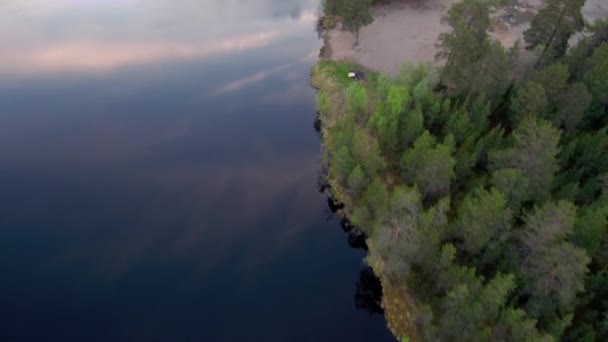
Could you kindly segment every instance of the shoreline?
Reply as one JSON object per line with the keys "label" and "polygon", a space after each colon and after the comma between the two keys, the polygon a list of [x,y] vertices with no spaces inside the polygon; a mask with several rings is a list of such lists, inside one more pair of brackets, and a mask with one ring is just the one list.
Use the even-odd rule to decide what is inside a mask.
{"label": "shoreline", "polygon": [[[354,46],[354,34],[341,29],[341,24],[337,23],[335,28],[324,31],[324,45],[321,57],[336,61],[347,61],[359,64],[366,68],[393,76],[397,76],[404,61],[413,64],[430,63],[437,67],[443,66],[443,61],[434,59],[438,51],[436,44],[440,34],[451,29],[442,19],[447,13],[452,4],[459,0],[394,0],[375,5],[372,11],[374,22],[360,29],[359,46]],[[492,14],[492,25],[490,37],[499,41],[506,48],[512,48],[519,42],[517,73],[525,73],[531,70],[536,58],[532,52],[525,50],[522,33],[529,28],[531,20],[543,5],[543,0],[520,0],[517,6],[506,7]],[[604,3],[600,0],[587,0],[582,11],[584,18],[589,21],[608,16],[608,2]]]}
{"label": "shoreline", "polygon": [[[345,219],[351,226],[364,234],[366,238],[365,242],[368,248],[365,262],[372,270],[382,285],[382,298],[381,305],[387,323],[387,327],[399,342],[406,337],[408,342],[417,342],[422,341],[413,320],[416,310],[415,300],[404,285],[394,281],[383,271],[384,267],[383,261],[374,245],[373,241],[365,230],[352,223],[353,208],[354,200],[343,187],[335,176],[331,165],[327,165],[325,189],[329,198],[338,208],[336,213],[341,219]],[[319,62],[311,68],[311,86],[319,92],[332,93],[343,91],[342,87],[320,70],[319,63],[329,59],[322,57]],[[317,119],[321,125],[319,131],[323,149],[327,151],[328,137],[328,132],[337,119],[319,115]],[[362,66],[355,64],[351,66],[370,73],[376,73]]]}
{"label": "shoreline", "polygon": [[[395,5],[395,17],[413,16],[429,10],[436,19],[442,17],[449,7],[412,8],[410,3],[401,1],[375,6],[374,11],[375,22],[361,29],[359,47],[353,49],[354,35],[339,28],[324,31],[324,46],[321,51],[320,59],[311,72],[311,84],[318,92],[317,104],[322,145],[326,152],[332,152],[323,158],[338,160],[335,167],[329,163],[326,176],[330,198],[344,206],[338,212],[339,216],[351,222],[367,236],[368,255],[365,260],[382,283],[382,309],[389,329],[397,339],[411,342],[420,341],[425,332],[426,320],[437,309],[428,307],[428,298],[417,282],[411,282],[394,276],[387,253],[385,238],[376,234],[377,226],[367,224],[377,212],[372,203],[382,206],[388,202],[373,201],[380,195],[387,197],[387,189],[392,192],[395,184],[393,179],[395,164],[383,167],[381,171],[364,172],[364,177],[376,178],[368,181],[364,200],[362,191],[352,185],[351,179],[361,167],[367,168],[360,152],[361,145],[350,146],[341,154],[346,145],[344,141],[357,141],[378,142],[365,131],[379,121],[373,121],[379,90],[385,80],[400,73],[402,61],[417,64],[424,63],[431,71],[441,66],[441,62],[434,59],[436,48],[434,44],[442,31],[435,29],[443,24],[434,23],[435,30],[426,30],[426,36],[416,35],[418,31],[412,33],[413,38],[405,44],[395,44],[394,34],[399,34],[398,25],[409,24],[406,20],[397,21],[388,15],[378,16],[380,9]],[[496,39],[506,48],[517,46],[517,41],[523,41],[523,33],[542,4],[541,0],[526,0],[536,3],[519,11],[517,15],[509,17],[508,10],[502,9],[492,15],[492,23],[488,38]],[[513,68],[511,82],[525,80],[534,67],[537,58],[520,44],[520,52]],[[595,15],[608,17],[608,3],[600,4],[600,0],[589,0],[582,11],[585,18],[589,18],[589,8],[594,8],[601,13],[590,12]],[[357,101],[357,82],[370,94],[360,107],[355,107],[351,101]],[[353,82],[345,77],[349,71],[362,71],[366,76],[363,81]],[[441,249],[441,256],[454,257],[456,250],[453,245],[448,244],[446,249]],[[375,183],[380,183],[384,190],[384,195],[376,192],[367,197]],[[353,113],[352,124],[341,125],[349,111]],[[363,153],[368,159],[374,147],[367,147]],[[457,0],[431,0],[438,4],[451,3]],[[333,136],[330,131],[352,131]],[[546,331],[539,328],[537,336],[545,336]],[[370,115],[368,122],[362,112]],[[349,149],[353,154],[349,164]],[[392,78],[398,82],[404,77]],[[504,281],[498,274],[497,281]],[[418,26],[415,30],[425,30]],[[410,84],[404,89],[412,89]],[[454,259],[447,259],[449,264]],[[378,191],[377,185],[373,191]]]}

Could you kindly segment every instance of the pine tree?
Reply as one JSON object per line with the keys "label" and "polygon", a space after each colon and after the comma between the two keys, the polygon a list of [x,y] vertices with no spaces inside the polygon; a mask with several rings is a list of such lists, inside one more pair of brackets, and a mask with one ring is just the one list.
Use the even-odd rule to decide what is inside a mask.
{"label": "pine tree", "polygon": [[367,90],[362,84],[357,82],[352,82],[347,91],[347,103],[351,112],[355,115],[355,117],[358,122],[366,122],[367,118],[365,117],[367,106],[368,101]]}
{"label": "pine tree", "polygon": [[335,173],[339,180],[345,182],[355,166],[355,163],[351,155],[349,150],[346,146],[342,146],[334,155],[332,161],[332,169]]}
{"label": "pine tree", "polygon": [[588,270],[587,266],[590,260],[585,251],[572,245],[567,240],[572,233],[576,217],[576,207],[571,203],[565,202],[547,204],[526,216],[525,234],[521,237],[521,242],[524,247],[524,261],[522,270],[526,286],[526,292],[530,295],[529,310],[537,317],[541,318],[541,322],[555,337],[559,338],[569,323],[573,309],[576,294],[584,289],[584,277]]}
{"label": "pine tree", "polygon": [[357,165],[353,170],[348,177],[347,182],[348,187],[350,194],[354,197],[358,196],[365,186],[365,175],[361,166]]}
{"label": "pine tree", "polygon": [[[474,255],[478,254],[488,247],[491,242],[495,244],[505,239],[510,226],[511,213],[507,206],[507,202],[503,195],[497,190],[493,188],[489,191],[482,189],[476,189],[465,197],[458,211],[458,218],[456,221],[456,228],[459,235],[463,242],[463,249],[469,253]],[[495,245],[491,247],[496,248],[500,246]]]}
{"label": "pine tree", "polygon": [[585,114],[592,102],[592,97],[583,83],[576,83],[568,86],[568,88],[561,94],[557,100],[558,104],[558,109],[551,119],[554,125],[557,127],[563,128],[566,133],[571,134],[576,132],[579,124],[584,118]]}
{"label": "pine tree", "polygon": [[530,28],[524,32],[524,38],[527,44],[527,49],[533,49],[540,48],[539,57],[539,61],[542,65],[549,61],[554,60],[564,55],[568,47],[568,41],[573,34],[582,30],[584,26],[584,21],[581,10],[586,0],[547,0],[546,6],[539,11],[537,15],[533,18]]}
{"label": "pine tree", "polygon": [[528,188],[529,186],[529,179],[525,176],[521,170],[510,168],[495,170],[492,174],[492,184],[505,196],[506,204],[514,213],[518,213],[523,202],[529,200],[530,196]]}
{"label": "pine tree", "polygon": [[371,12],[372,0],[346,0],[343,4],[341,13],[343,17],[343,23],[345,28],[355,34],[356,38],[355,46],[359,44],[359,32],[361,28],[372,23],[373,17]]}
{"label": "pine tree", "polygon": [[548,110],[548,100],[544,88],[538,83],[534,81],[530,81],[524,86],[519,88],[512,100],[510,108],[511,108],[511,121],[514,126],[516,126],[526,118],[533,117],[538,117],[543,118],[547,116]]}
{"label": "pine tree", "polygon": [[501,150],[490,152],[490,159],[495,170],[505,168],[519,169],[528,180],[528,182],[531,198],[541,202],[548,199],[551,187],[557,168],[556,156],[559,151],[558,144],[560,137],[559,131],[546,121],[532,118],[524,120],[516,129],[511,136],[513,147]]}
{"label": "pine tree", "polygon": [[404,179],[409,183],[417,185],[422,192],[424,199],[428,196],[440,196],[447,193],[450,188],[450,184],[455,175],[454,170],[455,160],[452,155],[454,147],[449,144],[438,144],[433,136],[426,130],[414,143],[413,147],[407,150],[404,154],[401,161],[401,167]]}
{"label": "pine tree", "polygon": [[323,12],[326,15],[340,15],[341,10],[342,12],[344,0],[322,0],[322,4]]}
{"label": "pine tree", "polygon": [[[604,43],[597,49],[587,63],[587,71],[584,77],[584,81],[593,97],[592,105],[595,112],[595,116],[598,117],[605,116],[606,106],[608,103],[608,43]],[[601,123],[605,123],[607,121],[604,117]]]}
{"label": "pine tree", "polygon": [[446,84],[456,96],[465,96],[469,93],[478,94],[486,94],[493,100],[498,98],[508,86],[509,68],[511,64],[511,60],[500,43],[489,39],[487,32],[490,26],[490,2],[479,0],[464,0],[451,7],[445,20],[452,27],[452,31],[440,35],[438,43],[440,50],[436,58],[445,60],[446,63],[442,71],[440,83]]}

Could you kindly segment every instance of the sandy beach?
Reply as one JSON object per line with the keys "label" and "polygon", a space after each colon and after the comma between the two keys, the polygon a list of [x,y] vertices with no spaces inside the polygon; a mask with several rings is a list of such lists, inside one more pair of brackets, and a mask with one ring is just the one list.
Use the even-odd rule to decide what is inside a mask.
{"label": "sandy beach", "polygon": [[[338,27],[327,32],[326,56],[336,60],[349,60],[363,65],[371,69],[395,75],[399,72],[402,61],[415,63],[422,62],[442,63],[434,58],[437,51],[436,43],[440,33],[448,31],[450,27],[440,21],[455,0],[394,0],[375,6],[373,10],[374,22],[360,30],[359,46],[354,47],[355,38],[353,34]],[[519,40],[523,40],[523,33],[529,26],[531,20],[543,4],[543,0],[519,0],[516,13],[503,10],[496,13],[493,22],[491,36],[500,41],[505,47],[510,48]],[[591,21],[603,17],[608,17],[608,0],[587,0],[583,13],[586,19]],[[534,56],[522,48],[519,59],[520,68],[526,68],[534,60]]]}

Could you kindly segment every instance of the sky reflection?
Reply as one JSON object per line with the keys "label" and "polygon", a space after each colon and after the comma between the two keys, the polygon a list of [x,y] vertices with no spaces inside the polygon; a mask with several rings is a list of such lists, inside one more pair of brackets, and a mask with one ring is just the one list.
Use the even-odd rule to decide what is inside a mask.
{"label": "sky reflection", "polygon": [[0,0],[0,177],[0,275],[0,340],[30,341],[284,341],[347,341],[392,340],[381,317],[370,326],[367,314],[354,310],[354,285],[363,255],[351,252],[336,221],[327,222],[326,198],[316,190],[320,141],[313,129],[315,92],[309,85],[309,69],[316,59],[321,43],[314,31],[315,0]]}
{"label": "sky reflection", "polygon": [[302,35],[304,26],[312,28],[315,17],[315,0],[294,0],[288,1],[266,0],[242,1],[182,0],[178,2],[167,0],[95,0],[83,1],[26,0],[17,2],[6,1],[0,4],[0,40],[4,45],[0,53],[0,74],[24,74],[56,72],[103,72],[131,65],[139,65],[166,61],[199,60],[261,48],[288,37],[293,39],[294,35]]}

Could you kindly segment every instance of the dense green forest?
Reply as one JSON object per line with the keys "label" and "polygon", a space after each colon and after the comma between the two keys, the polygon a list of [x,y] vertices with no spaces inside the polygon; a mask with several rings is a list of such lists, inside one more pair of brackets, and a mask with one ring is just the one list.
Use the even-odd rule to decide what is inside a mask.
{"label": "dense green forest", "polygon": [[[346,76],[350,70],[364,71],[361,66],[322,59],[313,69],[312,84],[319,89],[317,103],[333,195],[345,205],[344,214],[368,236],[369,255],[367,261],[382,281],[384,295],[383,304],[389,327],[398,338],[427,341],[608,341],[608,20],[586,23],[580,12],[585,0],[548,0],[524,35],[526,46],[538,56],[532,74],[514,75],[518,47],[508,50],[487,35],[496,3],[480,0],[464,0],[452,6],[446,18],[453,30],[440,36],[438,57],[446,63],[439,71],[427,65],[405,65],[397,78],[367,71],[363,81],[353,81]],[[349,11],[356,9],[355,2],[369,7],[370,1],[353,0]],[[582,36],[574,46],[569,45],[575,33]]]}

